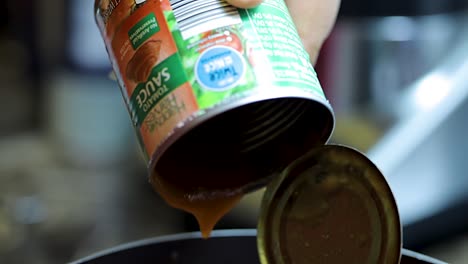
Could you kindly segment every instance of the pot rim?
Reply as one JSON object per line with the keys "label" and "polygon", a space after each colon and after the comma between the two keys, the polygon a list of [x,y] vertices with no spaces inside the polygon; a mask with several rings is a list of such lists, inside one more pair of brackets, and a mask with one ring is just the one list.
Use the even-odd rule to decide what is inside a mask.
{"label": "pot rim", "polygon": [[[202,239],[201,232],[185,232],[187,233],[182,233],[167,235],[144,239],[122,244],[108,249],[103,250],[75,261],[70,262],[70,264],[76,264],[85,263],[92,260],[109,255],[122,251],[144,246],[175,241],[187,240]],[[254,237],[258,234],[256,229],[226,229],[222,230],[215,230],[210,234],[210,239],[230,237]],[[406,249],[401,249],[402,257],[418,260],[424,262],[435,264],[447,264],[447,263],[425,255]]]}

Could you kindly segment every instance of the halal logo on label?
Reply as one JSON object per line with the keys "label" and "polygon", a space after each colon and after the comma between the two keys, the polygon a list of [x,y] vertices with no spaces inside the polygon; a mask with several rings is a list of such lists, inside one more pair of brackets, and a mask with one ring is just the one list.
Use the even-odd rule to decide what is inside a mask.
{"label": "halal logo on label", "polygon": [[198,82],[203,88],[214,91],[224,91],[235,87],[242,79],[246,70],[246,64],[244,59],[238,51],[232,48],[224,46],[215,46],[204,51],[197,60],[195,67],[195,75]]}

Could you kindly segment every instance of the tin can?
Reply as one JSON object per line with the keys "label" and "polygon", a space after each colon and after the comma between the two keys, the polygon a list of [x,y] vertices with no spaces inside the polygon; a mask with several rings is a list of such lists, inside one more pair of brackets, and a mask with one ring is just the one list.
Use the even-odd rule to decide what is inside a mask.
{"label": "tin can", "polygon": [[263,197],[258,225],[258,233],[257,237],[260,261],[264,264],[289,263],[376,263],[396,264],[400,263],[402,246],[402,229],[397,206],[391,190],[384,177],[379,170],[365,155],[351,148],[337,145],[328,145],[315,148],[294,162],[269,184]]}
{"label": "tin can", "polygon": [[221,0],[200,1],[188,0],[95,0],[95,14],[125,101],[147,161],[152,181],[164,180],[185,189],[198,188],[192,192],[207,190],[227,190],[239,192],[248,192],[266,184],[272,175],[282,170],[292,161],[306,153],[311,147],[324,144],[330,138],[334,125],[334,113],[324,94],[283,0],[266,0],[258,7],[251,9],[238,9]]}

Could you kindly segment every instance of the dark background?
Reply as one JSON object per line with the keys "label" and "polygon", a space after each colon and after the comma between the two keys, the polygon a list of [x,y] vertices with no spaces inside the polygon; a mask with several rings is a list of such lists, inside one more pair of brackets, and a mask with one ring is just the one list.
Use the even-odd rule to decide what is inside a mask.
{"label": "dark background", "polygon": [[[1,0],[0,8],[0,263],[62,263],[113,246],[138,239],[193,230],[197,228],[193,218],[168,207],[150,188],[146,180],[146,171],[117,84],[109,79],[110,67],[102,41],[93,20],[91,0],[40,0]],[[379,107],[379,87],[373,87],[368,76],[376,61],[371,52],[377,46],[381,53],[397,54],[405,44],[380,45],[366,35],[384,17],[415,18],[443,15],[456,17],[466,9],[467,1],[429,0],[408,1],[343,0],[337,25],[323,49],[316,68],[325,90],[336,111],[338,128],[332,141],[355,146],[364,151],[370,150],[395,122],[386,104]],[[468,259],[468,199],[454,199],[452,203],[427,217],[419,218],[405,225],[405,247],[423,252],[447,261],[462,263]],[[259,197],[254,194],[222,221],[216,228],[254,227]],[[402,79],[399,85],[408,85],[437,65],[447,52],[446,47],[444,52]],[[337,68],[342,59],[353,54],[358,56],[351,75],[346,67]],[[342,78],[346,72],[353,84],[344,94],[334,80]],[[343,33],[350,39],[363,39],[356,50],[343,41],[340,49],[336,48]],[[410,52],[407,61],[426,58]],[[447,25],[457,35],[459,24]],[[457,38],[447,38],[448,48]],[[393,67],[401,68],[404,63],[396,63]]]}

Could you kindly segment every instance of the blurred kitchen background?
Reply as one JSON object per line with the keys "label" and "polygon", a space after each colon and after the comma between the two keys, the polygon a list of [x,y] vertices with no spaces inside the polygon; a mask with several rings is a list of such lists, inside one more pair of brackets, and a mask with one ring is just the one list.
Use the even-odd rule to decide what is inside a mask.
{"label": "blurred kitchen background", "polygon": [[[93,18],[93,0],[1,0],[0,8],[0,263],[63,263],[126,242],[156,236],[196,230],[197,226],[192,217],[170,208],[152,191],[146,179],[146,170],[117,84],[108,78],[110,67],[105,49]],[[337,126],[332,141],[353,146],[369,154],[386,175],[396,196],[404,226],[404,246],[452,263],[468,263],[468,159],[465,152],[468,147],[468,0],[343,0],[336,27],[324,46],[316,68],[325,90],[336,112]],[[245,197],[242,203],[219,224],[217,228],[255,228],[260,192]]]}

